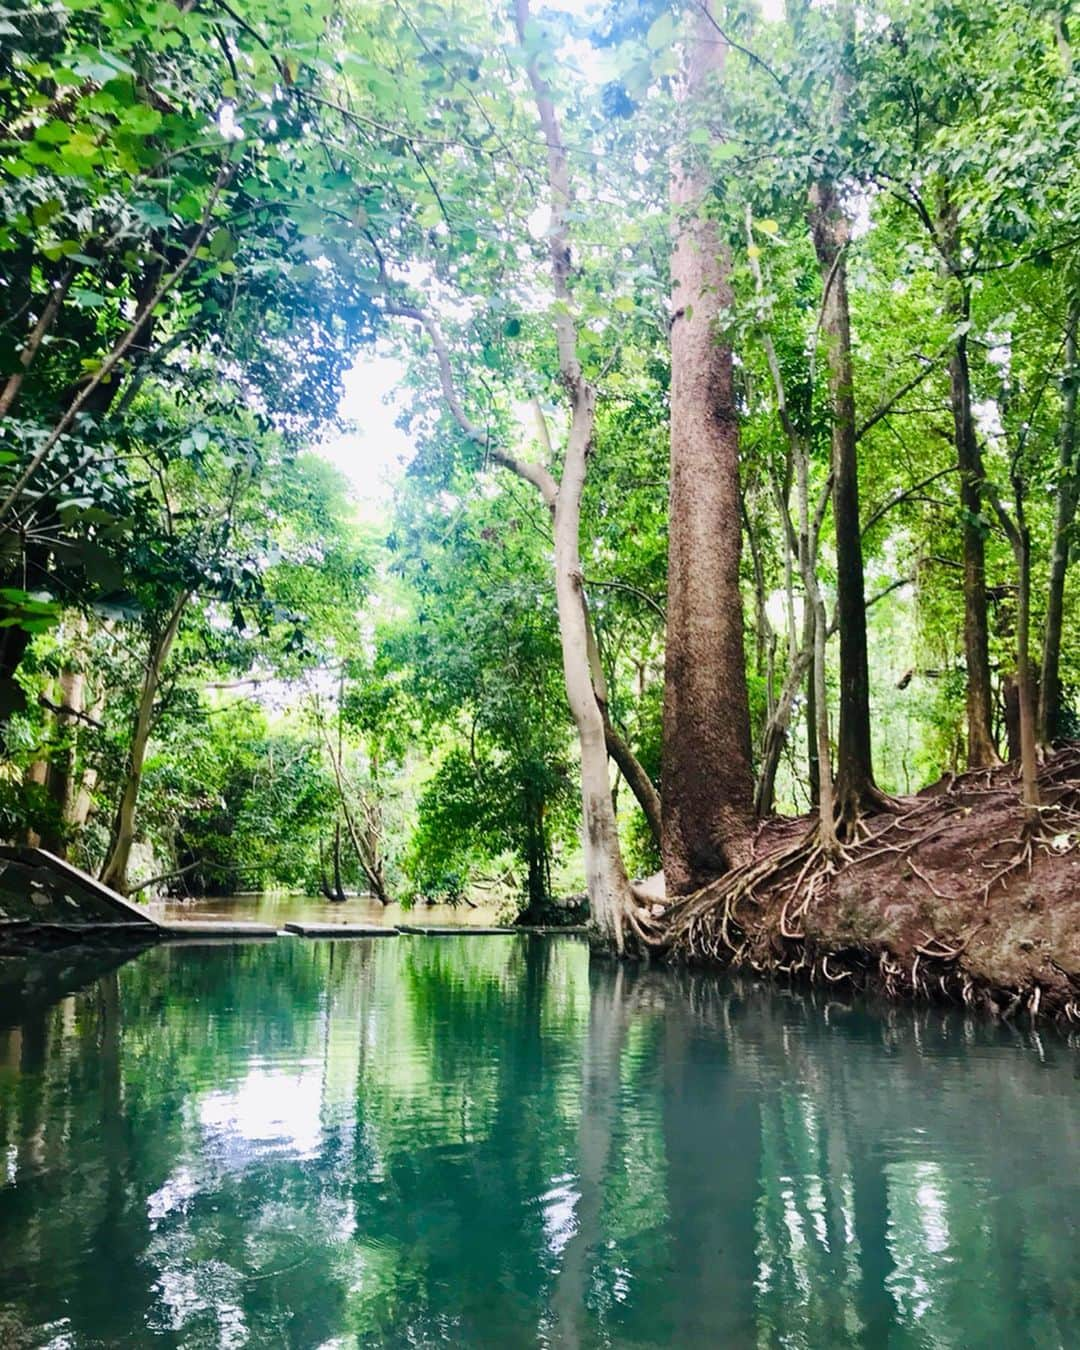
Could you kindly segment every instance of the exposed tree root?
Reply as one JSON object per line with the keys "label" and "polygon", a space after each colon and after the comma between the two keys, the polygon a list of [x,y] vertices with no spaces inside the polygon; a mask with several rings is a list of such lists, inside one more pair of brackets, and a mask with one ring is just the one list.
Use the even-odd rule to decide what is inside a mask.
{"label": "exposed tree root", "polygon": [[[1080,923],[1061,913],[1060,906],[1075,906],[1080,921],[1080,746],[1071,746],[1048,757],[1039,774],[1043,806],[1035,816],[1021,808],[1015,771],[1007,766],[947,778],[917,797],[892,801],[890,810],[855,820],[839,848],[824,845],[816,824],[776,821],[758,835],[754,859],[658,912],[655,905],[632,916],[629,923],[641,945],[677,961],[714,964],[852,989],[877,989],[891,997],[949,1001],[1002,1018],[1053,1016],[1065,1022],[1080,1021]],[[1037,918],[1051,893],[1057,922],[1048,927]]]}

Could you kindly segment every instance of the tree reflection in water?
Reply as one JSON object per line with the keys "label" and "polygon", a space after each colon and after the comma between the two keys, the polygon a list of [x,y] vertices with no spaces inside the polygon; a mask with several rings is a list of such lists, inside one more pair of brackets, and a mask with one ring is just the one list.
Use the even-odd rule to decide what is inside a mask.
{"label": "tree reflection in water", "polygon": [[0,1344],[75,1346],[156,1343],[190,1346],[470,1344],[961,1347],[1080,1344],[1080,1140],[1073,1053],[1060,1041],[1009,1032],[939,1012],[872,1014],[809,997],[695,975],[594,964],[576,939],[402,938],[394,941],[164,949],[79,971],[39,961],[0,983]]}

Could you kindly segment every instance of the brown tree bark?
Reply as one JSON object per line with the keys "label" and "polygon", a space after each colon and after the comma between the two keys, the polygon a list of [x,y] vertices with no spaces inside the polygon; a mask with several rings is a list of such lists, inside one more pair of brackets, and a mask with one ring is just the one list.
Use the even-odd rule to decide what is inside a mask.
{"label": "brown tree bark", "polygon": [[[738,463],[738,421],[734,398],[731,350],[717,339],[717,315],[731,302],[730,264],[716,226],[704,212],[712,177],[704,161],[690,159],[691,146],[685,141],[673,170],[670,192],[676,231],[671,265],[674,313],[671,329],[671,466],[666,660],[663,723],[663,864],[668,896],[688,893],[713,877],[748,860],[753,845],[753,783],[739,567],[741,550]],[[710,86],[723,71],[726,48],[711,18],[711,0],[703,0],[691,33],[684,99],[690,117],[701,116]]]}
{"label": "brown tree bark", "polygon": [[832,422],[833,510],[836,541],[837,579],[837,615],[840,644],[840,696],[835,809],[842,820],[849,821],[862,811],[879,806],[881,799],[873,778],[864,579],[859,498],[856,415],[845,254],[851,231],[834,182],[825,179],[814,184],[810,195],[811,231],[823,281],[821,332],[826,350]]}
{"label": "brown tree bark", "polygon": [[127,869],[135,836],[136,811],[146,751],[153,724],[153,709],[162,674],[191,594],[185,591],[178,598],[163,629],[152,640],[137,707],[127,768],[114,823],[109,851],[100,876],[102,883],[125,895],[128,889]]}
{"label": "brown tree bark", "polygon": [[1076,516],[1078,500],[1077,461],[1077,381],[1080,371],[1077,361],[1077,330],[1080,325],[1080,298],[1074,297],[1070,304],[1066,330],[1061,430],[1059,442],[1059,469],[1041,670],[1041,679],[1036,734],[1039,743],[1047,747],[1059,737],[1061,708],[1060,658],[1063,625],[1065,584],[1071,549],[1071,536]]}

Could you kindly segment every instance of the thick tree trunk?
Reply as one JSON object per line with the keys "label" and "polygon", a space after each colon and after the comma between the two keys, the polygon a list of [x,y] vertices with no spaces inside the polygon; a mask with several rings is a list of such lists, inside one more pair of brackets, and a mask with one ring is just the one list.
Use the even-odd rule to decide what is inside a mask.
{"label": "thick tree trunk", "polygon": [[[738,430],[730,349],[718,341],[716,317],[731,301],[729,263],[715,223],[704,214],[712,178],[705,162],[675,164],[670,188],[676,233],[672,262],[674,316],[671,329],[671,464],[667,630],[663,735],[663,867],[669,896],[688,893],[718,874],[748,860],[752,847],[754,793],[740,580],[741,529],[738,466]],[[726,48],[710,20],[707,0],[696,20],[687,72],[686,105],[691,114],[704,108],[710,82],[722,71]]]}
{"label": "thick tree trunk", "polygon": [[836,798],[837,811],[845,821],[881,802],[873,777],[864,581],[859,500],[856,416],[845,255],[850,228],[833,182],[824,179],[811,188],[811,229],[824,287],[821,315],[821,332],[826,348],[832,429],[833,508],[836,543],[837,577],[837,613],[840,643],[840,695]]}
{"label": "thick tree trunk", "polygon": [[1078,504],[1078,491],[1076,455],[1077,381],[1080,371],[1077,364],[1077,330],[1080,325],[1080,298],[1071,301],[1067,323],[1058,480],[1042,659],[1040,693],[1036,732],[1038,742],[1047,747],[1060,737],[1061,697],[1060,666],[1065,584],[1071,548],[1071,536]]}
{"label": "thick tree trunk", "polygon": [[151,643],[146,670],[138,702],[128,765],[115,819],[109,852],[101,873],[101,882],[126,895],[128,887],[127,869],[135,836],[136,811],[146,751],[153,724],[153,708],[163,671],[191,594],[185,592],[179,597],[163,630]]}

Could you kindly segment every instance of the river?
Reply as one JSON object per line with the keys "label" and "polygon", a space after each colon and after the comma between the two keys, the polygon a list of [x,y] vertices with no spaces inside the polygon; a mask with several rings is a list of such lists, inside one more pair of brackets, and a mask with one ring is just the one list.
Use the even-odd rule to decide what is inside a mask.
{"label": "river", "polygon": [[666,1347],[1080,1347],[1080,1058],[1059,1039],[937,1011],[874,1011],[716,977],[594,964],[576,937],[399,937],[330,943],[287,938],[260,944],[163,946],[136,956],[49,957],[0,963],[0,1346],[90,1347],[613,1346]]}

